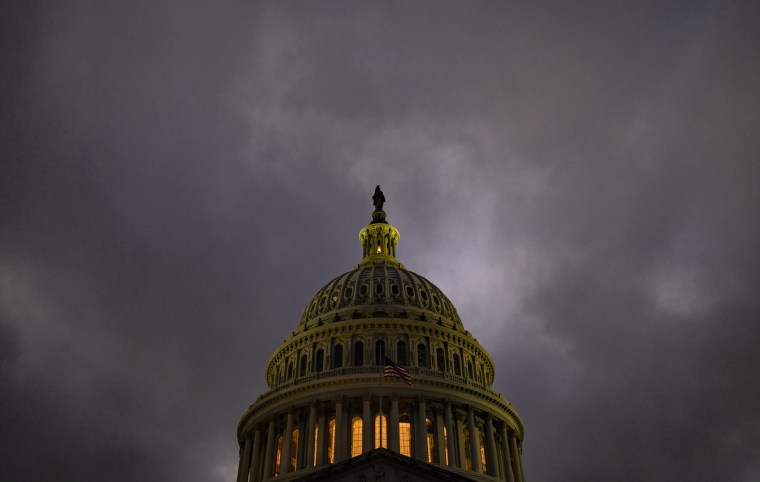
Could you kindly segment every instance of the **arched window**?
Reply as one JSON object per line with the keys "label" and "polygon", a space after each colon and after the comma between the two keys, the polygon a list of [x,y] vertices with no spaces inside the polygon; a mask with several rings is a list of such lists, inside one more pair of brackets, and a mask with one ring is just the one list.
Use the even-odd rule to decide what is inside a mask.
{"label": "arched window", "polygon": [[334,348],[333,363],[333,368],[339,368],[343,366],[343,347],[341,344],[337,344]]}
{"label": "arched window", "polygon": [[387,447],[387,418],[383,415],[377,415],[375,418],[375,448],[383,447]]}
{"label": "arched window", "polygon": [[299,375],[300,376],[302,377],[306,375],[307,363],[307,355],[303,354],[301,358],[300,364]]}
{"label": "arched window", "polygon": [[378,365],[384,365],[385,363],[384,358],[385,360],[385,342],[382,340],[377,340],[375,346],[375,363]]}
{"label": "arched window", "polygon": [[468,361],[467,364],[468,374],[468,376],[471,380],[473,377],[473,366],[471,361]]}
{"label": "arched window", "polygon": [[291,361],[289,361],[287,365],[287,380],[289,380],[292,378],[293,374],[293,365]]}
{"label": "arched window", "polygon": [[445,358],[444,351],[443,349],[439,347],[436,351],[436,362],[437,368],[440,372],[445,370]]}
{"label": "arched window", "polygon": [[327,449],[328,463],[333,464],[335,457],[335,418],[331,418],[328,424],[328,434]]}
{"label": "arched window", "polygon": [[427,351],[426,347],[424,343],[419,343],[417,346],[417,363],[419,367],[427,368]]}
{"label": "arched window", "polygon": [[405,366],[408,364],[407,359],[407,349],[405,341],[399,341],[397,344],[396,362],[398,365]]}
{"label": "arched window", "polygon": [[435,445],[433,428],[433,424],[431,419],[427,418],[425,422],[426,424],[426,430],[427,452],[427,462],[431,463],[435,462]]}
{"label": "arched window", "polygon": [[357,341],[354,345],[354,366],[362,366],[364,359],[364,343],[361,341]]}
{"label": "arched window", "polygon": [[401,454],[411,457],[411,421],[408,415],[404,415],[404,416],[400,418],[399,425],[399,449]]}
{"label": "arched window", "polygon": [[298,451],[299,434],[299,430],[297,427],[292,430],[291,435],[292,435],[291,440],[291,451],[290,470],[291,472],[296,470],[297,457]]}
{"label": "arched window", "polygon": [[316,357],[315,368],[316,372],[320,372],[323,370],[324,364],[324,351],[322,348],[318,349],[316,353]]}
{"label": "arched window", "polygon": [[274,474],[275,477],[279,476],[281,472],[282,453],[283,437],[278,435],[277,441],[276,456]]}
{"label": "arched window", "polygon": [[468,470],[472,470],[472,463],[470,441],[471,443],[469,430],[467,428],[463,428],[463,434],[465,453],[465,468]]}
{"label": "arched window", "polygon": [[487,469],[486,460],[485,449],[484,436],[481,432],[479,435],[480,445],[480,455],[481,459],[482,471],[483,473],[487,473]]}
{"label": "arched window", "polygon": [[461,376],[461,369],[459,355],[455,353],[453,356],[454,373],[458,376]]}
{"label": "arched window", "polygon": [[362,453],[363,423],[362,417],[357,416],[352,419],[351,428],[351,458],[356,457]]}

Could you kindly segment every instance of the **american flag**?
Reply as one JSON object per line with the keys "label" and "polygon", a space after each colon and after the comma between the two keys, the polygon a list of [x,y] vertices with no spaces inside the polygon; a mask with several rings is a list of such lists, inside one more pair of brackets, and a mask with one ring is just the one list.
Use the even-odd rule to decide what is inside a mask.
{"label": "american flag", "polygon": [[391,377],[400,378],[404,380],[409,387],[412,387],[412,379],[409,373],[405,368],[398,365],[386,356],[385,359],[384,373],[383,377]]}

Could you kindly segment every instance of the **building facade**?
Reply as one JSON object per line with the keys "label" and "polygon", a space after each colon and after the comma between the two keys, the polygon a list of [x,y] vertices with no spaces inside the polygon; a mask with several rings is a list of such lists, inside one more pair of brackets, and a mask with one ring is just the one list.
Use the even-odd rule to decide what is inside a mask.
{"label": "building facade", "polygon": [[[383,460],[392,470],[408,470],[422,478],[520,482],[525,481],[522,457],[523,424],[513,406],[492,388],[495,369],[491,357],[465,328],[450,300],[432,282],[409,270],[395,258],[400,232],[386,221],[383,195],[377,186],[372,221],[358,233],[364,256],[355,268],[327,282],[308,303],[294,331],[273,354],[265,370],[269,389],[247,409],[236,430],[241,452],[237,482],[259,482],[277,477],[282,480],[326,477],[330,480],[343,479],[351,461]],[[382,378],[386,356],[407,369],[412,378],[411,386],[398,378]],[[368,477],[354,465],[357,480]],[[414,465],[403,465],[404,456],[413,459]]]}

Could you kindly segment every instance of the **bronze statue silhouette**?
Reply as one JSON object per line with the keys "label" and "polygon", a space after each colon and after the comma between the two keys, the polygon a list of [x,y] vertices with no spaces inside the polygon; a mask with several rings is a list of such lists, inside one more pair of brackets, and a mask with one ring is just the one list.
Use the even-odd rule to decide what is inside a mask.
{"label": "bronze statue silhouette", "polygon": [[372,196],[373,204],[378,211],[382,210],[385,199],[383,192],[381,190],[379,185],[377,185],[375,191],[374,195]]}

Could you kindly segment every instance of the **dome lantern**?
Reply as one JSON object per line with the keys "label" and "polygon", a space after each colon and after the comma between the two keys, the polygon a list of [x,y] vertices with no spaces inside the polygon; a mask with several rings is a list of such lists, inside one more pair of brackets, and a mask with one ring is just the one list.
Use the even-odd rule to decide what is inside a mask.
{"label": "dome lantern", "polygon": [[357,268],[380,264],[404,268],[403,264],[396,259],[396,248],[399,238],[399,231],[393,226],[386,222],[386,214],[382,208],[385,201],[385,197],[378,184],[372,199],[375,209],[372,214],[372,222],[361,230],[359,234],[359,239],[363,249],[363,258],[357,266]]}

